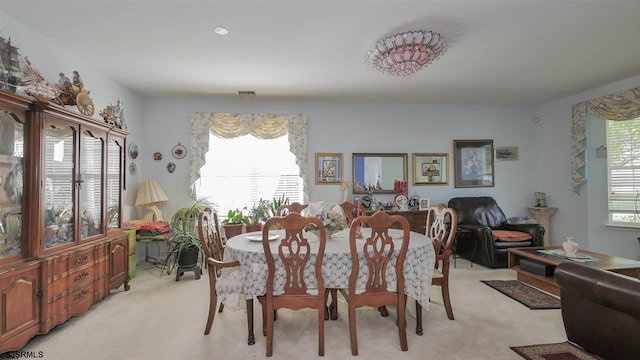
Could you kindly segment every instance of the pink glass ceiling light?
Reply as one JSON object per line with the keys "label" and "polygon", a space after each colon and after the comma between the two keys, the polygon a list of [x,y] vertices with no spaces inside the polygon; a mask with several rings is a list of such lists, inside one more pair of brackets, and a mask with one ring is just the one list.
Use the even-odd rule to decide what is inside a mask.
{"label": "pink glass ceiling light", "polygon": [[366,63],[370,66],[382,72],[397,76],[408,76],[413,74],[420,70],[443,54],[446,49],[446,43],[444,39],[440,34],[429,31],[411,31],[387,37],[376,42],[365,58]]}

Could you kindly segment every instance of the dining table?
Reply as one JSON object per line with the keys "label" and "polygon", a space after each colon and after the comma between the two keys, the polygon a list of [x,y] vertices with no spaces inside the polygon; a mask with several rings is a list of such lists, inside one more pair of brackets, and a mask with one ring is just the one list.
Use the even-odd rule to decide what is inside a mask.
{"label": "dining table", "polygon": [[[262,232],[251,232],[237,235],[227,240],[224,255],[224,262],[240,261],[240,268],[223,270],[235,272],[232,277],[242,283],[242,293],[237,293],[237,287],[217,289],[219,300],[230,310],[241,310],[246,308],[247,304],[252,304],[252,299],[265,294],[268,271],[262,240]],[[421,304],[423,309],[429,309],[429,296],[435,261],[435,253],[432,240],[425,235],[417,232],[410,232],[409,244],[403,268],[405,283],[404,293]],[[322,273],[326,288],[347,289],[352,269],[352,264],[349,240],[350,229],[347,228],[333,234],[326,242],[322,266]],[[274,293],[282,293],[284,288],[286,272],[278,257],[278,246],[286,230],[269,230],[270,248],[275,260],[276,270],[274,281]],[[317,285],[314,273],[315,259],[319,246],[318,237],[312,231],[302,233],[309,240],[311,257],[304,271],[304,277],[308,287],[312,288]],[[390,229],[389,233],[394,242],[394,254],[387,269],[388,289],[394,291],[397,287],[397,278],[395,272],[396,261],[401,242],[402,230]],[[360,253],[360,264],[356,288],[364,289],[369,270],[365,264],[364,255]],[[357,248],[361,249],[366,237],[370,236],[371,228],[362,228],[363,237],[356,239]],[[252,323],[249,330],[251,339],[253,335]],[[252,314],[254,309],[245,309]]]}

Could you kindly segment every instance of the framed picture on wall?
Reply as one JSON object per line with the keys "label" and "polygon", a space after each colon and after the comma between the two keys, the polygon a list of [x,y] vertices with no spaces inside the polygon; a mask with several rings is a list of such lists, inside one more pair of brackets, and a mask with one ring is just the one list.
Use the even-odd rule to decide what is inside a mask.
{"label": "framed picture on wall", "polygon": [[315,153],[315,183],[319,185],[324,184],[338,184],[342,183],[343,173],[343,158],[342,153]]}
{"label": "framed picture on wall", "polygon": [[519,159],[519,147],[515,146],[510,146],[512,147],[496,147],[495,152],[495,154],[496,160],[503,161],[515,161]]}
{"label": "framed picture on wall", "polygon": [[448,185],[449,181],[449,161],[448,163],[449,153],[413,153],[413,185]]}
{"label": "framed picture on wall", "polygon": [[473,187],[494,187],[494,157],[493,140],[453,140],[454,146],[454,184],[456,188]]}

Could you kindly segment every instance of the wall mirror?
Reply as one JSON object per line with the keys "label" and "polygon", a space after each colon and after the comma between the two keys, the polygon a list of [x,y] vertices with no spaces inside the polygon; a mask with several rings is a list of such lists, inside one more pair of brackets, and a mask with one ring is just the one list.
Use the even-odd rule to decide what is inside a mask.
{"label": "wall mirror", "polygon": [[385,193],[394,194],[394,181],[407,181],[408,177],[407,162],[407,153],[353,153],[352,165],[353,167],[353,193],[365,193],[369,192],[381,194]]}

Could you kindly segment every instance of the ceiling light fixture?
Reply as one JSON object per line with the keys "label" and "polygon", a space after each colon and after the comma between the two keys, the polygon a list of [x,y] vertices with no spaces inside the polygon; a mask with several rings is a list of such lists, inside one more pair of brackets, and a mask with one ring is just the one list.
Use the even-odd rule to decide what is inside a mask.
{"label": "ceiling light fixture", "polygon": [[214,29],[214,32],[219,35],[224,36],[228,34],[230,32],[224,27],[220,26],[216,26]]}
{"label": "ceiling light fixture", "polygon": [[377,41],[365,57],[365,62],[370,66],[382,72],[397,76],[408,76],[413,74],[420,70],[443,54],[447,46],[446,42],[440,34],[429,31],[412,31],[393,35]]}

